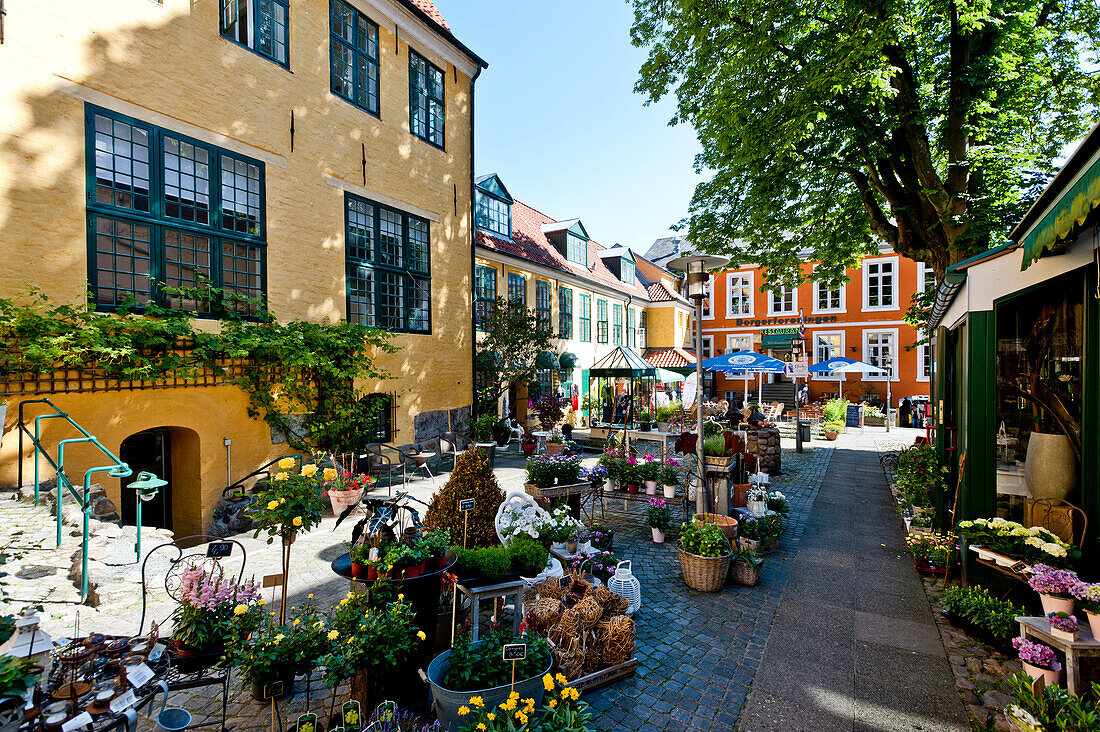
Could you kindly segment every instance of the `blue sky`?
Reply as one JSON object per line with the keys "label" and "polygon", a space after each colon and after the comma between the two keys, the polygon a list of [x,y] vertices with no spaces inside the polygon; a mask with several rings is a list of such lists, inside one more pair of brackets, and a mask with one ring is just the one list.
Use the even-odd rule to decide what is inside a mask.
{"label": "blue sky", "polygon": [[656,238],[670,234],[670,227],[685,216],[697,179],[691,164],[699,147],[690,126],[668,127],[675,106],[671,98],[644,108],[644,98],[632,91],[645,52],[630,45],[631,6],[621,0],[434,0],[456,36],[490,63],[476,84],[476,174],[497,172],[514,197],[557,219],[581,218],[590,235],[606,247],[619,242],[643,253]]}

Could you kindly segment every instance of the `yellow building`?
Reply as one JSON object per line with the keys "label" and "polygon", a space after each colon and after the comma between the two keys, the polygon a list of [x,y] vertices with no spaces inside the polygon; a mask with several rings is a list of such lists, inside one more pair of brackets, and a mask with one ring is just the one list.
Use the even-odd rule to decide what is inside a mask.
{"label": "yellow building", "polygon": [[[0,297],[16,297],[33,284],[56,302],[112,310],[128,296],[180,308],[196,305],[167,298],[157,285],[188,286],[207,279],[227,292],[262,298],[280,321],[348,318],[393,330],[399,352],[382,360],[394,378],[367,387],[398,396],[388,429],[398,445],[429,439],[472,404],[472,138],[474,82],[485,63],[453,36],[430,0],[87,0],[38,0],[7,5],[0,48],[0,208]],[[177,535],[204,531],[223,486],[287,451],[265,422],[247,418],[245,394],[230,386],[122,387],[78,379],[5,385],[6,429],[0,452],[0,485],[16,483],[16,404],[30,394],[47,396],[136,469],[151,467],[170,480],[163,502],[146,507],[146,524],[173,528]],[[76,445],[67,459],[77,478],[96,456]],[[109,498],[120,504],[120,482],[104,479]],[[47,445],[73,434],[50,426]]]}
{"label": "yellow building", "polygon": [[[690,304],[676,292],[676,278],[623,246],[605,247],[592,240],[580,219],[557,220],[512,197],[497,174],[478,177],[475,188],[476,232],[475,295],[476,318],[480,330],[498,296],[524,302],[557,337],[558,365],[540,370],[537,391],[559,388],[579,406],[588,388],[588,370],[594,363],[620,345],[645,353],[661,353],[674,347],[681,351],[688,339]],[[525,419],[528,388],[512,388],[509,394],[510,409],[521,422]]]}

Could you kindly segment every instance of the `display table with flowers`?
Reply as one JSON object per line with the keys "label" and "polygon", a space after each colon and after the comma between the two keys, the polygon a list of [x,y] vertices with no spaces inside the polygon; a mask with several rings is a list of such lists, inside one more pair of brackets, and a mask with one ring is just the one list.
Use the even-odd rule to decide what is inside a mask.
{"label": "display table with flowers", "polygon": [[1064,672],[1067,689],[1071,694],[1079,694],[1087,688],[1080,681],[1080,660],[1086,658],[1100,658],[1100,641],[1094,638],[1088,625],[1083,623],[1079,628],[1077,641],[1070,641],[1056,635],[1052,632],[1050,620],[1045,617],[1023,616],[1016,618],[1020,626],[1020,638],[1033,639],[1062,653],[1065,658]]}

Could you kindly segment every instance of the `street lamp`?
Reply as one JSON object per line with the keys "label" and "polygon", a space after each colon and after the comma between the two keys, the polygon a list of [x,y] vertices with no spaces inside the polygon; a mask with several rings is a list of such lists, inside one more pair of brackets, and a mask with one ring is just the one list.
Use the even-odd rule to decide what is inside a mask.
{"label": "street lamp", "polygon": [[728,265],[730,260],[725,257],[713,255],[692,254],[669,261],[666,266],[671,270],[686,273],[686,296],[695,303],[695,341],[697,388],[696,392],[697,408],[697,457],[699,477],[699,489],[696,500],[697,513],[707,513],[709,508],[706,504],[705,491],[706,482],[703,448],[703,423],[702,400],[703,377],[702,360],[702,303],[707,294],[707,286],[709,282],[709,271]]}

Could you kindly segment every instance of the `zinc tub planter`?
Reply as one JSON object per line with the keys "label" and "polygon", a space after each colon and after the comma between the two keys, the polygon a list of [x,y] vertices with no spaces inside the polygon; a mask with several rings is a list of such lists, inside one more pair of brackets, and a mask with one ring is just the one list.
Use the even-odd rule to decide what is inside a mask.
{"label": "zinc tub planter", "polygon": [[431,689],[431,694],[435,705],[437,717],[445,732],[458,732],[462,719],[458,714],[458,709],[462,706],[469,706],[469,699],[474,696],[481,696],[487,709],[491,709],[506,701],[513,688],[519,695],[520,699],[534,698],[536,711],[540,709],[545,691],[542,678],[552,668],[552,658],[547,660],[546,667],[537,674],[529,678],[516,681],[514,687],[508,684],[486,689],[474,689],[463,691],[454,691],[443,686],[443,680],[449,668],[451,651],[447,650],[431,661],[424,676]]}

